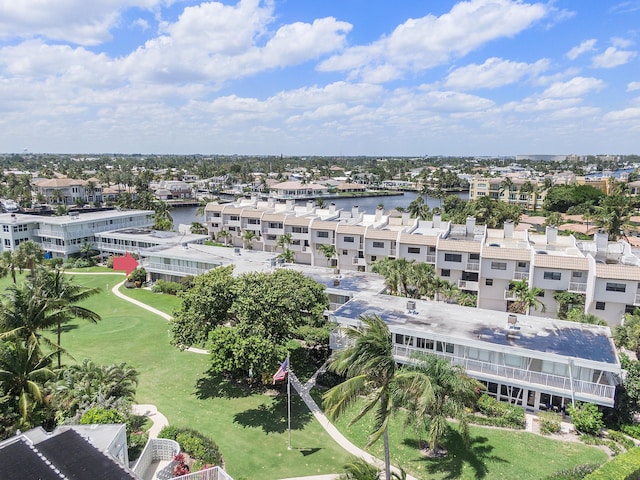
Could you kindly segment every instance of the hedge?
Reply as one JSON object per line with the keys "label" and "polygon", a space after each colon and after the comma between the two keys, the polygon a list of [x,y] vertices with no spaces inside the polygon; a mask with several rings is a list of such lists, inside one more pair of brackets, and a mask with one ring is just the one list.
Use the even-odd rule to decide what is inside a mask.
{"label": "hedge", "polygon": [[640,448],[633,448],[627,452],[619,455],[586,477],[585,480],[635,480],[640,478]]}
{"label": "hedge", "polygon": [[223,465],[223,459],[217,445],[212,440],[195,430],[188,428],[178,428],[171,426],[166,426],[158,433],[158,438],[166,438],[176,440],[180,445],[182,451],[188,454],[193,458],[204,464]]}

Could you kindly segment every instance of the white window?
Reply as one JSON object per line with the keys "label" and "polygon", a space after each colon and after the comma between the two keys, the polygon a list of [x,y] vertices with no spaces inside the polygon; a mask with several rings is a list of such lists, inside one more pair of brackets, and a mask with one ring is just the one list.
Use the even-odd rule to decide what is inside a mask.
{"label": "white window", "polygon": [[498,270],[506,270],[507,268],[507,263],[505,262],[491,262],[491,269]]}

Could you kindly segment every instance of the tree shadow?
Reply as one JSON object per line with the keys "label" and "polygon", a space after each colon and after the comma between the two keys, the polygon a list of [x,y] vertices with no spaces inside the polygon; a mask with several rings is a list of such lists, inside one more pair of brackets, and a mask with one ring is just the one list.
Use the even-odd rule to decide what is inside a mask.
{"label": "tree shadow", "polygon": [[[261,428],[265,434],[276,433],[285,433],[288,429],[287,406],[287,395],[278,395],[270,405],[262,404],[258,407],[234,414],[234,422],[245,427]],[[297,396],[292,396],[291,401],[291,430],[301,430],[310,422],[313,416],[301,398]]]}
{"label": "tree shadow", "polygon": [[[447,451],[446,456],[430,458],[426,457],[422,460],[417,460],[426,463],[426,470],[431,474],[444,474],[443,479],[456,479],[461,478],[465,464],[469,465],[475,472],[474,478],[478,479],[482,479],[487,477],[489,473],[488,468],[488,463],[511,463],[507,460],[491,454],[494,447],[488,444],[488,438],[481,436],[471,437],[469,445],[465,447],[462,437],[458,431],[448,428],[447,434],[443,443]],[[417,440],[413,439],[406,439],[402,442],[406,445],[416,449],[420,448]]]}
{"label": "tree shadow", "polygon": [[256,392],[251,389],[248,385],[224,378],[222,375],[208,370],[203,377],[197,380],[195,388],[195,394],[198,399],[223,398],[227,399],[238,398],[244,398],[252,395]]}
{"label": "tree shadow", "polygon": [[[70,332],[70,331],[75,330],[79,328],[79,324],[64,324],[63,326],[62,324],[60,329],[61,333]],[[52,332],[56,333],[58,328],[54,328],[53,330],[52,328]]]}

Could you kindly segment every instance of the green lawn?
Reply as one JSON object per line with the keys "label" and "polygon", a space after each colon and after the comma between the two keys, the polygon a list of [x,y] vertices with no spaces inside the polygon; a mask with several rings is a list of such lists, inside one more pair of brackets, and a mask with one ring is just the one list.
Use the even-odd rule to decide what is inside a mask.
{"label": "green lawn", "polygon": [[[418,478],[424,478],[441,480],[450,479],[504,479],[538,480],[559,470],[567,469],[579,464],[590,463],[604,463],[607,459],[606,454],[600,449],[580,443],[559,441],[526,432],[471,426],[471,444],[468,449],[463,447],[461,438],[454,423],[445,441],[448,455],[441,459],[430,459],[421,454],[417,448],[417,438],[409,428],[403,428],[403,416],[400,412],[392,420],[389,433],[391,449],[392,462]],[[349,420],[355,416],[357,407],[352,407],[336,424],[342,433],[354,443],[361,446],[366,444],[368,435],[372,430],[372,418],[364,418],[352,426],[348,426]],[[379,458],[383,458],[383,446],[381,440],[368,450]]]}
{"label": "green lawn", "polygon": [[139,289],[137,288],[133,289],[121,288],[120,292],[132,298],[154,307],[159,310],[170,315],[173,315],[174,311],[180,307],[181,303],[181,299],[176,296],[158,293],[155,293],[148,289]]}
{"label": "green lawn", "polygon": [[[206,375],[208,356],[179,351],[169,345],[167,321],[114,296],[110,287],[123,280],[121,275],[76,275],[76,281],[83,285],[101,288],[102,293],[86,301],[85,306],[101,314],[103,320],[96,325],[79,322],[71,324],[62,337],[62,344],[80,363],[85,357],[100,363],[126,362],[140,371],[140,380],[136,400],[141,403],[154,403],[173,425],[193,427],[212,437],[221,448],[228,472],[237,480],[258,478],[271,479],[335,472],[349,457],[325,432],[295,396],[292,405],[292,451],[287,450],[286,411],[286,395],[249,395],[241,389],[221,386],[219,381]],[[136,290],[134,295],[155,295]],[[127,295],[134,291],[122,289]]]}

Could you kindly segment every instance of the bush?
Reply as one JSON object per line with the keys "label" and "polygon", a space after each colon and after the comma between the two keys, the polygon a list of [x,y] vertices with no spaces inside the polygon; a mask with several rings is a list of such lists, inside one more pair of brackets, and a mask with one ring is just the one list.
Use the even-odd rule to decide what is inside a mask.
{"label": "bush", "polygon": [[136,431],[138,432],[132,432],[127,436],[128,456],[131,461],[138,459],[148,440],[148,434],[145,432]]}
{"label": "bush", "polygon": [[639,478],[640,474],[640,448],[635,448],[627,452],[618,456],[605,464],[592,473],[585,477],[585,480],[609,480],[613,479],[620,480],[634,480]]}
{"label": "bush", "polygon": [[597,464],[582,464],[574,467],[570,469],[564,470],[557,472],[550,476],[549,476],[544,480],[582,480],[588,475],[596,470],[600,466]]}
{"label": "bush", "polygon": [[112,269],[113,269],[114,261],[115,256],[109,256],[106,261],[106,267]]}
{"label": "bush", "polygon": [[602,413],[595,404],[578,402],[574,408],[573,404],[569,406],[568,411],[572,419],[572,421],[577,431],[581,433],[593,435],[598,435],[604,426],[603,417]]}
{"label": "bush", "polygon": [[625,450],[629,450],[635,447],[635,442],[631,439],[626,436],[621,432],[614,430],[608,430],[607,433],[609,437],[612,440],[623,446]]}
{"label": "bush", "polygon": [[622,432],[636,439],[640,439],[640,425],[634,424],[630,425],[622,425],[621,428]]}
{"label": "bush", "polygon": [[538,416],[539,421],[540,425],[540,432],[544,435],[548,435],[558,433],[561,431],[561,415],[557,413],[553,412],[541,412]]}
{"label": "bush", "polygon": [[478,416],[470,416],[469,421],[473,423],[484,425],[504,427],[519,429],[524,429],[526,425],[526,421],[525,417],[524,408],[504,402],[499,401],[487,394],[482,394],[478,400],[477,404],[478,410],[486,417]]}
{"label": "bush", "polygon": [[95,407],[86,411],[82,416],[79,423],[83,425],[96,424],[106,424],[125,423],[125,419],[117,410],[107,409],[100,407]]}
{"label": "bush", "polygon": [[139,282],[139,286],[146,282],[147,277],[147,273],[145,269],[143,268],[137,268],[132,272],[131,272],[127,278],[128,282],[132,282],[135,284]]}
{"label": "bush", "polygon": [[158,438],[164,438],[176,440],[180,444],[181,450],[187,453],[197,461],[203,464],[222,465],[222,456],[216,444],[211,439],[192,429],[186,428],[179,428],[172,426],[166,426],[158,433]]}
{"label": "bush", "polygon": [[152,287],[152,291],[156,293],[160,293],[172,295],[177,295],[177,292],[184,291],[184,287],[181,283],[162,280],[157,280]]}

